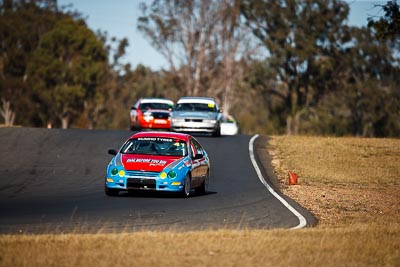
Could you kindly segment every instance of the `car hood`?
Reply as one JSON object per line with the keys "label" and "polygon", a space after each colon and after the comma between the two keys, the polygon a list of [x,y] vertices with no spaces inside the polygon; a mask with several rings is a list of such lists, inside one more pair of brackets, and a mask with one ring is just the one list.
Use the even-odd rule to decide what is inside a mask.
{"label": "car hood", "polygon": [[182,158],[182,157],[163,156],[145,155],[120,154],[121,156],[121,161],[126,171],[127,170],[136,170],[143,171],[160,172],[167,166],[173,162]]}
{"label": "car hood", "polygon": [[210,119],[217,119],[218,114],[211,112],[204,112],[186,111],[174,111],[173,113],[173,117],[178,118],[193,118]]}

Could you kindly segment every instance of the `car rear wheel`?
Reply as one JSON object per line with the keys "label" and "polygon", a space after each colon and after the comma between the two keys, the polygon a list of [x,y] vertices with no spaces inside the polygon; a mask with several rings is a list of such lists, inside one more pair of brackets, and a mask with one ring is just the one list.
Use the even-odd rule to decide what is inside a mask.
{"label": "car rear wheel", "polygon": [[109,187],[105,186],[105,194],[108,196],[118,196],[119,194],[119,190],[117,189],[107,188]]}
{"label": "car rear wheel", "polygon": [[206,194],[207,190],[208,192],[209,175],[209,171],[207,171],[207,173],[203,182],[201,186],[195,189],[196,194],[200,194],[202,195]]}
{"label": "car rear wheel", "polygon": [[182,196],[187,198],[190,197],[191,181],[190,175],[188,173],[185,178],[183,191],[182,192]]}

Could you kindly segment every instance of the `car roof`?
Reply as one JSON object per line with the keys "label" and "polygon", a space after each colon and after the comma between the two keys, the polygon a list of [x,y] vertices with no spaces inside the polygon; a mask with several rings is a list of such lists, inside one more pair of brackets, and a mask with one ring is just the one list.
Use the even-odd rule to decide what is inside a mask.
{"label": "car roof", "polygon": [[171,138],[183,140],[187,141],[189,140],[191,136],[188,134],[172,132],[168,132],[152,131],[141,132],[133,134],[130,138],[150,137]]}
{"label": "car roof", "polygon": [[140,101],[140,103],[162,103],[173,104],[173,101],[168,99],[162,98],[141,98]]}
{"label": "car roof", "polygon": [[216,104],[216,102],[214,98],[206,97],[181,97],[178,101],[177,103],[179,104],[180,103],[211,103]]}

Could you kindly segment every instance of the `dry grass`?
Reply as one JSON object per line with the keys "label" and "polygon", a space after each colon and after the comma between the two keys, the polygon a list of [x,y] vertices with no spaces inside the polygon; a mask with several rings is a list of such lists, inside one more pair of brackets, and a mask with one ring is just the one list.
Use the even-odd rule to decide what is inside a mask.
{"label": "dry grass", "polygon": [[249,230],[239,231],[227,230],[179,233],[175,232],[142,232],[127,234],[63,235],[1,236],[0,241],[0,266],[151,266],[397,266],[400,261],[399,238],[400,228],[398,224],[390,225],[386,229],[377,224],[370,225],[355,225],[351,227],[326,229],[318,228],[295,231],[285,230]]}
{"label": "dry grass", "polygon": [[[354,138],[328,138],[296,136],[274,136],[270,143],[274,157],[274,163],[282,162],[287,170],[289,165],[293,171],[297,172],[303,177],[305,182],[316,182],[326,184],[347,184],[389,186],[400,185],[400,139],[376,139]],[[281,169],[277,170],[281,173]]]}
{"label": "dry grass", "polygon": [[[330,225],[347,224],[357,222],[369,222],[377,220],[400,222],[400,139],[331,138],[292,136],[273,136],[270,142],[270,153],[273,158],[272,164],[280,181],[283,192],[313,212],[320,220],[321,226]],[[287,186],[287,174],[289,170],[295,172],[299,175],[299,186]]]}
{"label": "dry grass", "polygon": [[[187,232],[165,231],[144,231],[133,233],[104,234],[12,235],[0,235],[0,266],[182,266],[329,266],[400,266],[400,223],[399,200],[400,140],[384,139],[294,137],[275,136],[271,139],[270,146],[276,173],[280,178],[282,190],[304,206],[311,209],[320,220],[320,226],[301,230],[226,230]],[[299,173],[300,184],[296,186],[287,186],[287,170]]]}

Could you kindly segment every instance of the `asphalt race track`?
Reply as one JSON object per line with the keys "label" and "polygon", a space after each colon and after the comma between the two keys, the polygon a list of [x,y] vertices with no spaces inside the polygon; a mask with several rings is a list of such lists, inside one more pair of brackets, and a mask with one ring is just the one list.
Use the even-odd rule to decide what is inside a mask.
{"label": "asphalt race track", "polygon": [[[239,135],[215,138],[206,136],[196,137],[209,153],[211,161],[211,175],[208,195],[194,196],[187,199],[171,194],[148,192],[123,193],[118,197],[107,197],[104,193],[104,180],[106,167],[112,156],[106,153],[109,148],[118,149],[133,132],[128,131],[25,128],[0,128],[0,233],[112,232],[146,230],[194,230],[227,228],[231,229],[256,228],[266,229],[275,228],[292,228],[299,224],[299,219],[269,192],[257,176],[249,156],[249,141],[252,136]],[[269,184],[275,184],[266,153],[266,137],[259,137],[255,143],[255,151],[261,169]],[[289,199],[284,198],[307,219],[307,226],[315,225],[316,221],[312,214]]]}

